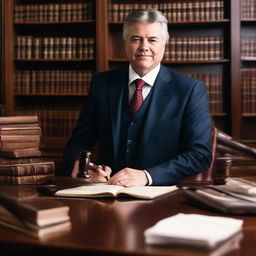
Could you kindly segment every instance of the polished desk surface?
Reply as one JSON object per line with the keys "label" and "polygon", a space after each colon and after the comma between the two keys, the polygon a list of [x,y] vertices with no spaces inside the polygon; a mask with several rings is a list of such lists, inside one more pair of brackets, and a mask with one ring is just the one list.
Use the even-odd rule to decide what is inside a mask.
{"label": "polished desk surface", "polygon": [[[58,233],[42,239],[36,239],[8,229],[0,227],[0,255],[106,255],[154,255],[158,256],[165,255],[233,255],[256,255],[256,216],[231,216],[244,220],[243,232],[237,235],[232,239],[224,243],[213,251],[209,251],[193,248],[185,248],[181,246],[152,246],[145,244],[143,234],[144,230],[150,227],[160,220],[178,213],[194,213],[208,215],[228,216],[228,215],[217,213],[204,208],[200,208],[190,203],[183,197],[181,192],[177,191],[172,194],[167,195],[154,200],[110,199],[79,199],[48,197],[52,200],[58,200],[69,206],[72,225],[70,230],[62,233]],[[29,195],[35,193],[36,185],[4,185],[0,189],[21,195]],[[82,183],[77,179],[56,177],[56,184],[62,187],[79,185]]]}

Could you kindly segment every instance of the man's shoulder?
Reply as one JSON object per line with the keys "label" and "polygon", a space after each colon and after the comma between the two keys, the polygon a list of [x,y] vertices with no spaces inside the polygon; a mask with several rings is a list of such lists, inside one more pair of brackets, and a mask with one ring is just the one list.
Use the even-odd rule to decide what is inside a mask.
{"label": "man's shoulder", "polygon": [[193,84],[198,82],[199,80],[188,75],[189,74],[179,72],[169,67],[162,65],[161,66],[161,71],[163,75],[166,75],[167,72],[170,77],[172,81],[173,80],[184,83],[185,84]]}
{"label": "man's shoulder", "polygon": [[101,79],[105,79],[112,78],[118,76],[123,76],[123,74],[128,74],[128,66],[126,65],[124,66],[123,66],[116,68],[106,71],[100,72],[96,72],[94,75],[95,78]]}

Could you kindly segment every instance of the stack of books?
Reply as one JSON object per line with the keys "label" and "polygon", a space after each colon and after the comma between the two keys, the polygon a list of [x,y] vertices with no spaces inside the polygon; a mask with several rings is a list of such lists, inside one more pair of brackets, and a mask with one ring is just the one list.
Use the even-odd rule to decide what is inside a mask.
{"label": "stack of books", "polygon": [[62,233],[70,230],[71,226],[70,218],[69,213],[69,207],[62,204],[53,200],[48,199],[44,199],[36,196],[32,196],[19,198],[5,194],[7,193],[0,191],[0,226],[2,226],[22,233],[33,237],[40,238],[49,237],[49,235],[54,235]]}
{"label": "stack of books", "polygon": [[48,161],[44,161],[40,158],[41,152],[39,148],[40,144],[41,129],[39,125],[37,116],[11,116],[9,117],[0,117],[0,184],[40,184],[48,181],[54,179],[55,169],[54,162]]}

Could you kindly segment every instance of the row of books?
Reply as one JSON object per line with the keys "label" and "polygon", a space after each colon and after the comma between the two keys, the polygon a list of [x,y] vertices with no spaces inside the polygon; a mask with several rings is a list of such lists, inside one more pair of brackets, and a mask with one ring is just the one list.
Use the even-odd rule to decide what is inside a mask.
{"label": "row of books", "polygon": [[93,70],[16,70],[16,82],[15,91],[17,94],[22,93],[28,94],[29,93],[71,93],[69,94],[76,93],[84,93],[84,94],[88,93],[89,87],[93,73]]}
{"label": "row of books", "polygon": [[0,117],[0,184],[40,184],[53,179],[55,174],[55,167],[53,162],[40,159],[41,154],[40,147],[41,128],[39,127],[38,117],[33,115],[34,116],[18,116]]}
{"label": "row of books", "polygon": [[211,113],[222,113],[224,112],[223,95],[223,88],[222,83],[223,85],[223,80],[222,75],[218,74],[202,74],[188,73],[186,74],[197,79],[203,81],[206,87],[208,96],[209,109]]}
{"label": "row of books", "polygon": [[85,58],[93,58],[95,54],[95,38],[67,37],[45,37],[23,36],[18,36],[15,45],[15,49],[16,53],[15,54],[17,59],[63,59],[80,58],[78,59]]}
{"label": "row of books", "polygon": [[75,21],[90,20],[94,18],[94,1],[87,1],[85,2],[65,3],[43,4],[36,4],[16,5],[14,8],[14,22],[55,22],[64,21],[66,22],[71,21]]}
{"label": "row of books", "polygon": [[242,71],[242,109],[243,113],[256,113],[256,69],[246,69]]}
{"label": "row of books", "polygon": [[241,18],[244,19],[255,19],[256,17],[256,1],[254,0],[241,0]]}
{"label": "row of books", "polygon": [[206,37],[188,37],[184,36],[182,37],[171,37],[169,42],[166,47],[164,58],[166,60],[175,60],[173,61],[180,60],[218,60],[223,59],[223,37],[216,37],[212,36]]}
{"label": "row of books", "polygon": [[210,1],[197,0],[193,1],[189,0],[181,1],[182,0],[170,1],[159,1],[159,3],[155,1],[150,0],[141,2],[137,1],[128,2],[124,0],[118,0],[116,1],[112,1],[109,6],[109,22],[122,22],[129,12],[134,9],[142,9],[146,8],[151,9],[157,9],[163,12],[169,21],[170,22],[200,21],[209,21],[222,20],[224,17],[224,0],[208,0]]}
{"label": "row of books", "polygon": [[65,108],[60,109],[52,107],[47,106],[35,107],[30,106],[29,108],[22,108],[16,109],[15,115],[38,115],[40,126],[42,130],[42,136],[47,137],[56,137],[54,138],[68,137],[70,136],[73,128],[78,118],[80,113],[80,109],[63,109]]}
{"label": "row of books", "polygon": [[242,38],[241,43],[241,58],[250,60],[251,59],[255,59],[256,57],[256,38],[254,37],[252,38]]}

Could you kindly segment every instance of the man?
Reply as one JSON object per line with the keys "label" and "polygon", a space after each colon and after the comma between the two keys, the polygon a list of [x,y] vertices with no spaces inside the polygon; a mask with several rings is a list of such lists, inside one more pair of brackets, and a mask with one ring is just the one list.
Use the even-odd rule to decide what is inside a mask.
{"label": "man", "polygon": [[181,74],[160,64],[164,54],[165,46],[169,39],[167,19],[158,10],[134,10],[127,18],[124,23],[123,32],[126,53],[130,65],[114,70],[95,74],[92,80],[89,96],[71,137],[67,144],[64,153],[68,173],[72,172],[73,177],[77,177],[79,152],[83,150],[90,150],[97,140],[101,146],[97,163],[103,165],[105,168],[98,168],[98,173],[90,171],[93,181],[106,181],[106,177],[110,177],[108,183],[122,186],[155,185],[170,185],[187,176],[193,175],[207,169],[211,162],[211,120],[208,109],[207,95],[203,83],[199,81]]}

